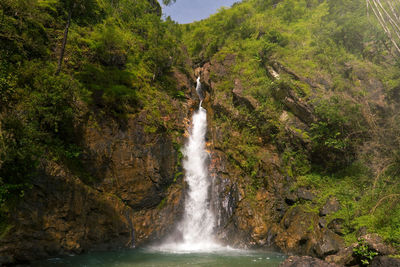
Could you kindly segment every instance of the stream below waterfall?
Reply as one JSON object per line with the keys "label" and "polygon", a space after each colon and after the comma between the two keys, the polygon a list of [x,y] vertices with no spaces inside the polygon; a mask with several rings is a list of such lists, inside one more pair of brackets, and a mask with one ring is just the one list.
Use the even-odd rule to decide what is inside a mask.
{"label": "stream below waterfall", "polygon": [[131,267],[135,266],[142,267],[168,267],[185,266],[208,267],[262,266],[267,267],[276,267],[285,260],[286,256],[280,253],[259,251],[237,250],[232,249],[223,251],[203,253],[194,252],[190,253],[177,253],[156,251],[149,249],[133,249],[128,250],[105,252],[94,252],[78,256],[72,256],[60,258],[55,258],[33,263],[32,266],[37,267],[57,266],[64,267]]}

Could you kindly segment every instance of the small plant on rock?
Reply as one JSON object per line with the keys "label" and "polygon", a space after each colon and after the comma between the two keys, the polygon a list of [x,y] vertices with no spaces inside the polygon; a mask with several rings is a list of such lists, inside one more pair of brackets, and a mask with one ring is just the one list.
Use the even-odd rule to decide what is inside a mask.
{"label": "small plant on rock", "polygon": [[353,247],[353,251],[356,256],[361,262],[362,265],[367,266],[369,265],[371,260],[376,256],[378,255],[378,253],[374,251],[371,250],[366,242],[363,239],[359,241],[357,246],[354,249]]}

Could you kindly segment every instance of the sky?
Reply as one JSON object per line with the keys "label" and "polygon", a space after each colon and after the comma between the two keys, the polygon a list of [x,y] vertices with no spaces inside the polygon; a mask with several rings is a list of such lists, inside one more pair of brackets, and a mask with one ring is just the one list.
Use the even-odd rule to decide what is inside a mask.
{"label": "sky", "polygon": [[167,7],[163,6],[163,12],[165,16],[170,16],[175,21],[182,24],[200,20],[208,17],[216,12],[221,6],[230,7],[234,3],[240,0],[176,0],[176,2]]}

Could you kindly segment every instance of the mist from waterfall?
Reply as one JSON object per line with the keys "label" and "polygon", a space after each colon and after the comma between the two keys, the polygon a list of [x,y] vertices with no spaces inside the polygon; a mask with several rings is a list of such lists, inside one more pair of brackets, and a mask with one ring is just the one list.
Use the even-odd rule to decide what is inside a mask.
{"label": "mist from waterfall", "polygon": [[215,223],[215,218],[211,210],[209,191],[211,183],[208,171],[209,154],[206,150],[206,145],[205,140],[207,129],[207,112],[201,106],[204,95],[201,87],[200,78],[198,76],[196,90],[200,100],[199,109],[193,114],[189,137],[187,142],[183,151],[184,157],[183,165],[185,172],[185,180],[188,185],[188,192],[185,201],[183,219],[178,225],[176,233],[160,247],[161,249],[176,252],[208,251],[220,248],[213,238],[213,231]]}

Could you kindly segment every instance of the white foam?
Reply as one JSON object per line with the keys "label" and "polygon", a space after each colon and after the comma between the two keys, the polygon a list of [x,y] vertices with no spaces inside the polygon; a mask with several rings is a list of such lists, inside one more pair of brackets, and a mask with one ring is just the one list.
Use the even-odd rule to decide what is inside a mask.
{"label": "white foam", "polygon": [[[185,180],[188,184],[188,193],[185,200],[184,212],[182,221],[178,224],[177,231],[162,244],[152,248],[157,250],[175,253],[198,252],[206,252],[222,250],[222,247],[214,240],[213,233],[215,222],[215,217],[210,208],[209,195],[209,191],[211,183],[208,171],[208,167],[207,163],[210,156],[206,149],[205,139],[207,130],[207,114],[205,109],[200,106],[198,111],[195,112],[192,118],[192,123],[188,140],[183,151],[184,157],[183,165],[185,172]],[[197,89],[201,89],[200,76],[197,80]]]}

